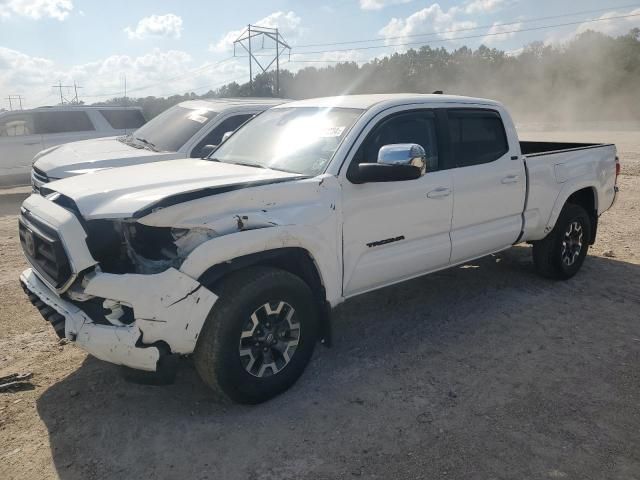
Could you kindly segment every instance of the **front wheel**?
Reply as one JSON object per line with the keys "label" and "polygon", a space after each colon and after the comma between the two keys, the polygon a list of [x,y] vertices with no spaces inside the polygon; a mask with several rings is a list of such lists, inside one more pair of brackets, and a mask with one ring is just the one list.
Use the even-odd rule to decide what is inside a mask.
{"label": "front wheel", "polygon": [[587,212],[580,205],[567,204],[563,209],[553,230],[542,240],[533,243],[533,258],[536,269],[540,274],[548,278],[565,280],[574,276],[582,265],[587,254],[591,237],[591,220]]}
{"label": "front wheel", "polygon": [[255,404],[265,401],[289,388],[300,376],[311,358],[318,335],[318,315],[312,292],[304,281],[289,272],[269,267],[254,267],[231,274],[216,293],[220,296],[207,319],[198,340],[194,356],[196,369],[203,380],[219,397],[243,403]]}

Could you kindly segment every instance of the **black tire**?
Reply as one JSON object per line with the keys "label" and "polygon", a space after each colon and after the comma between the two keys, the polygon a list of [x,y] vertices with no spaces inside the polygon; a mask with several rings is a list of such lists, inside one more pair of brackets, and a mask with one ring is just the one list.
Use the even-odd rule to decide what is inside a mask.
{"label": "black tire", "polygon": [[[268,267],[251,267],[234,273],[224,279],[219,287],[212,288],[219,297],[206,320],[198,340],[194,354],[194,362],[199,375],[220,400],[251,404],[261,403],[283,392],[296,382],[309,362],[318,338],[318,313],[312,292],[306,283],[298,277],[286,271]],[[296,347],[286,347],[286,357],[277,349],[298,342]],[[250,342],[251,354],[242,356],[240,351],[247,352],[246,342]],[[280,346],[264,347],[275,340]],[[252,318],[253,313],[261,322],[257,325]],[[253,333],[251,337],[241,339],[241,335]],[[262,367],[277,364],[279,369]],[[271,341],[266,332],[272,332]],[[263,353],[265,347],[270,349],[267,353]]]}
{"label": "black tire", "polygon": [[[592,225],[589,215],[580,205],[566,204],[563,209],[552,231],[542,240],[533,243],[533,259],[537,272],[545,277],[554,279],[565,280],[574,276],[580,269],[587,254],[591,237]],[[571,235],[570,230],[575,233],[576,225],[580,225],[582,238],[579,252],[574,249],[573,254],[567,253],[567,247],[562,248],[567,234]]]}

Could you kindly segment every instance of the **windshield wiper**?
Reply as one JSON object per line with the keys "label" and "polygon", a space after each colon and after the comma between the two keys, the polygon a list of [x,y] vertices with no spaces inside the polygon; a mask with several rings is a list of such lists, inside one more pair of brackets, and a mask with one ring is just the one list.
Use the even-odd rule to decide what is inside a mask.
{"label": "windshield wiper", "polygon": [[260,164],[253,163],[247,162],[238,162],[224,161],[214,157],[210,157],[206,160],[222,163],[258,168],[284,172],[289,173],[299,173],[283,169],[265,166]]}
{"label": "windshield wiper", "polygon": [[258,168],[264,169],[268,169],[270,168],[259,164],[258,164],[247,162],[227,162],[225,163],[230,163],[232,164]]}
{"label": "windshield wiper", "polygon": [[140,145],[134,141],[134,139],[132,135],[127,135],[119,137],[118,136],[117,140],[126,145],[134,148],[141,149],[146,148],[142,145]]}
{"label": "windshield wiper", "polygon": [[135,139],[144,144],[148,147],[153,151],[158,152],[159,150],[153,143],[143,138],[139,137],[135,137]]}

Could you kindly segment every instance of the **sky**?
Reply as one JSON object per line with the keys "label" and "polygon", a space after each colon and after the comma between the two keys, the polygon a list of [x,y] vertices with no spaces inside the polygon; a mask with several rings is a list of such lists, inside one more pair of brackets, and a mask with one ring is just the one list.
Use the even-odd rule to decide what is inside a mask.
{"label": "sky", "polygon": [[[281,66],[293,71],[310,66],[319,67],[346,60],[362,62],[422,45],[452,49],[465,45],[475,48],[482,44],[514,53],[533,41],[560,44],[568,41],[577,33],[590,29],[616,36],[640,26],[640,1],[626,0],[480,0],[451,1],[389,0],[236,0],[230,1],[204,0],[0,0],[0,107],[8,108],[8,95],[22,95],[24,108],[55,104],[61,100],[53,84],[80,85],[79,98],[89,103],[123,95],[125,77],[129,96],[163,96],[190,91],[200,94],[231,81],[248,82],[248,59],[240,48],[233,57],[233,42],[250,23],[278,29],[291,48],[291,56],[285,54]],[[273,51],[273,43],[256,39],[252,46],[264,62]],[[64,89],[64,97],[71,98],[71,89]]]}

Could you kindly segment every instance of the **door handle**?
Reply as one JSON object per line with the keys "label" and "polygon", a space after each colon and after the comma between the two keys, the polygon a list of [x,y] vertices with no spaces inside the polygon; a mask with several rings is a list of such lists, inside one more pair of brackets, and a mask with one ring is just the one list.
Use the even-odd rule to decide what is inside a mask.
{"label": "door handle", "polygon": [[519,175],[509,175],[505,177],[501,180],[502,185],[503,184],[507,184],[516,183],[519,181]]}
{"label": "door handle", "polygon": [[443,187],[439,187],[427,193],[427,197],[433,199],[437,198],[441,198],[449,196],[451,194],[451,190],[449,188]]}
{"label": "door handle", "polygon": [[25,146],[28,146],[40,144],[40,142],[27,142],[29,143],[24,143]]}

